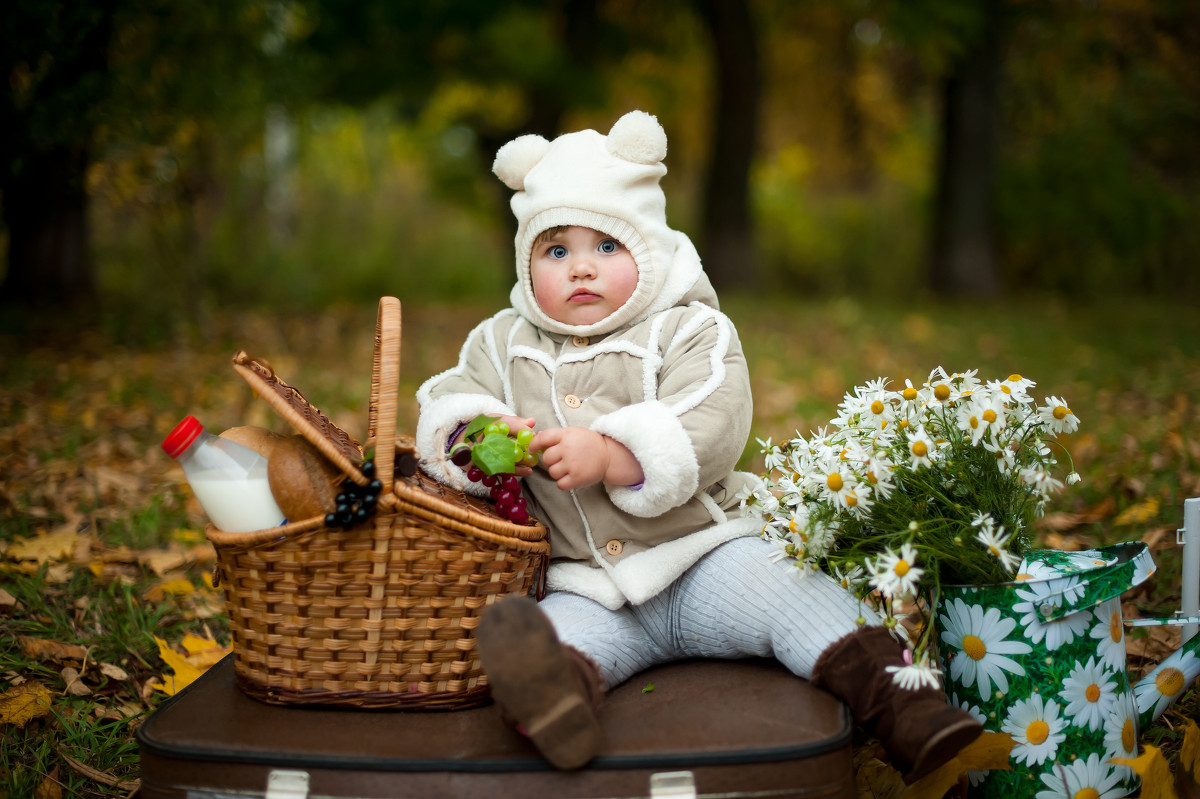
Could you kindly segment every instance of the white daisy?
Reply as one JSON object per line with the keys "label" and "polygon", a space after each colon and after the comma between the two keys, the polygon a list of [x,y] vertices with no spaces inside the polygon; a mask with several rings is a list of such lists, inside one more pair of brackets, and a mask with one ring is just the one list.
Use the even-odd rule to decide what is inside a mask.
{"label": "white daisy", "polygon": [[1085,612],[1074,613],[1048,622],[1043,622],[1043,615],[1037,610],[1045,601],[1059,607],[1065,599],[1069,601],[1083,590],[1078,577],[1063,577],[1058,579],[1029,581],[1014,593],[1024,601],[1013,604],[1013,611],[1024,614],[1020,620],[1026,636],[1036,644],[1045,639],[1047,650],[1054,651],[1086,633],[1091,623],[1091,615]]}
{"label": "white daisy", "polygon": [[1046,398],[1046,404],[1038,408],[1038,417],[1049,432],[1056,435],[1075,432],[1079,424],[1079,420],[1069,408],[1065,400],[1052,396]]}
{"label": "white daisy", "polygon": [[[996,421],[996,413],[988,406],[983,398],[971,397],[968,401],[961,403],[955,415],[956,427],[971,437],[971,445],[977,446],[990,428],[990,422]],[[990,413],[990,421],[985,418],[985,412]]]}
{"label": "white daisy", "polygon": [[1037,466],[1020,468],[1019,473],[1023,481],[1037,492],[1044,496],[1048,496],[1062,488],[1064,483],[1051,475],[1046,469]]}
{"label": "white daisy", "polygon": [[936,445],[923,427],[918,427],[909,434],[907,443],[909,452],[911,469],[915,470],[923,466],[932,467],[936,451]]}
{"label": "white daisy", "polygon": [[1041,781],[1048,787],[1036,793],[1036,799],[1114,799],[1128,795],[1127,787],[1123,785],[1124,777],[1114,765],[1106,763],[1097,753],[1092,752],[1085,761],[1081,756],[1068,764],[1055,763],[1051,769],[1041,774]]}
{"label": "white daisy", "polygon": [[1115,670],[1123,670],[1126,665],[1126,649],[1120,602],[1119,598],[1115,598],[1101,604],[1094,612],[1095,623],[1090,632],[1090,637],[1097,640],[1097,655],[1108,668]]}
{"label": "white daisy", "polygon": [[1157,667],[1144,679],[1134,686],[1134,691],[1141,721],[1148,722],[1162,713],[1165,708],[1175,700],[1200,673],[1200,659],[1195,652],[1181,649],[1175,652]]}
{"label": "white daisy", "polygon": [[1013,374],[1003,381],[989,381],[988,388],[1006,396],[1019,403],[1032,401],[1027,391],[1037,383],[1018,374]]}
{"label": "white daisy", "polygon": [[[1138,713],[1132,692],[1126,691],[1119,694],[1114,702],[1105,725],[1105,735],[1106,759],[1117,758],[1136,758],[1138,748]],[[1128,766],[1118,766],[1118,770],[1127,777],[1131,772]]]}
{"label": "white daisy", "polygon": [[874,455],[867,462],[863,477],[880,499],[886,499],[890,497],[895,487],[892,474],[893,466],[886,456]]}
{"label": "white daisy", "polygon": [[1117,687],[1111,678],[1112,673],[1090,657],[1086,664],[1076,663],[1070,674],[1063,681],[1063,686],[1058,695],[1066,704],[1065,713],[1070,716],[1074,725],[1096,731],[1102,727],[1112,709],[1116,696]]}
{"label": "white daisy", "polygon": [[1038,765],[1053,758],[1059,746],[1065,739],[1066,720],[1060,717],[1059,706],[1052,700],[1045,700],[1036,692],[1027,699],[1014,702],[1001,726],[1001,731],[1009,733],[1015,741],[1010,756],[1028,766]]}
{"label": "white daisy", "polygon": [[889,598],[908,595],[914,592],[924,570],[915,566],[917,553],[911,544],[906,543],[902,546],[899,554],[895,553],[889,548],[874,563],[872,569],[871,585]]}
{"label": "white daisy", "polygon": [[942,672],[930,663],[928,652],[923,653],[919,661],[913,663],[911,651],[907,647],[904,651],[905,666],[888,666],[884,669],[893,676],[894,683],[905,690],[917,690],[923,687],[936,689],[940,688],[939,676]]}
{"label": "white daisy", "polygon": [[977,533],[976,538],[989,552],[993,556],[997,558],[1004,569],[1013,574],[1020,562],[1020,558],[1007,548],[1012,535],[1004,535],[1004,527],[1000,526],[998,530],[982,529]]}
{"label": "white daisy", "polygon": [[1023,677],[1026,673],[1024,666],[1006,655],[1024,655],[1032,651],[1032,646],[1023,642],[1006,638],[1017,623],[1013,618],[1003,618],[998,608],[990,608],[985,612],[981,605],[969,605],[959,597],[943,605],[945,612],[939,616],[942,623],[940,639],[949,649],[957,650],[949,653],[951,678],[968,686],[976,683],[980,696],[990,696],[992,682],[1004,693],[1008,690],[1007,672]]}

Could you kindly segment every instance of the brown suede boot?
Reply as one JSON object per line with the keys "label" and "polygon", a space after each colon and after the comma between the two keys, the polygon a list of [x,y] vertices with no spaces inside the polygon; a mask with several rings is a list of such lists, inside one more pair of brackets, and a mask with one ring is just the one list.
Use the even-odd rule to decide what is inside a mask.
{"label": "brown suede boot", "polygon": [[603,696],[603,680],[596,665],[578,650],[560,643],[549,620],[533,600],[525,597],[515,597],[499,601],[483,615],[476,633],[478,651],[494,697],[506,718],[512,720],[530,739],[547,760],[560,769],[573,769],[585,765],[600,749],[602,732],[594,712]]}
{"label": "brown suede boot", "polygon": [[883,626],[862,627],[831,644],[819,657],[814,669],[812,682],[846,702],[858,724],[881,741],[906,782],[912,783],[946,763],[983,732],[982,724],[964,710],[948,704],[943,691],[926,687],[916,690],[907,690],[897,685],[884,667],[904,665],[903,654],[905,647]]}

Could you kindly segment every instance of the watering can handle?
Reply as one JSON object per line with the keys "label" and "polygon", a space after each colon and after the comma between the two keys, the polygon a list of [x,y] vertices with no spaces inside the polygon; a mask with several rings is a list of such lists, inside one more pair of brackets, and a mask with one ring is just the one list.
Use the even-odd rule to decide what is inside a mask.
{"label": "watering can handle", "polygon": [[1200,623],[1200,616],[1174,616],[1176,617],[1127,619],[1123,620],[1125,625],[1137,627],[1166,625],[1179,626]]}
{"label": "watering can handle", "polygon": [[[1070,583],[1063,589],[1038,598],[1033,602],[1041,619],[1047,622],[1095,607],[1144,581],[1154,574],[1154,563],[1148,547],[1142,542],[1130,542],[1103,547],[1098,551],[1103,559],[1112,561],[1093,570],[1062,578]],[[1071,578],[1083,578],[1083,589]]]}

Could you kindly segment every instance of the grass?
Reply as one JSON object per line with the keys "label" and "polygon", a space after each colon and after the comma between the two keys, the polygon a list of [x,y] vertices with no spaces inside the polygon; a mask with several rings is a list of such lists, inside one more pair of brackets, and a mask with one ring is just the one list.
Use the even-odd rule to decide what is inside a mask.
{"label": "grass", "polygon": [[[51,712],[22,724],[0,723],[0,797],[28,796],[56,785],[67,795],[128,796],[139,769],[133,734],[141,720],[167,696],[152,685],[166,673],[154,636],[176,644],[188,633],[222,642],[227,630],[207,577],[213,563],[199,535],[204,518],[157,443],[182,415],[192,412],[213,430],[247,423],[285,429],[229,368],[229,357],[240,347],[270,360],[279,373],[354,435],[363,434],[375,308],[347,305],[319,315],[251,312],[216,314],[202,331],[172,330],[148,347],[97,329],[65,332],[31,327],[0,335],[0,590],[0,666],[0,694],[22,683],[40,682],[52,691]],[[1153,540],[1159,576],[1126,598],[1130,611],[1166,616],[1179,606],[1179,551],[1172,545],[1185,498],[1200,494],[1200,320],[1189,307],[1116,298],[1082,307],[1051,296],[990,305],[925,302],[904,307],[843,299],[786,302],[730,295],[723,308],[736,320],[751,369],[755,398],[755,437],[779,439],[826,423],[846,390],[878,376],[919,381],[936,365],[993,378],[1019,372],[1039,382],[1034,394],[1066,397],[1083,426],[1065,442],[1085,482],[1060,494],[1054,512],[1097,511],[1086,524],[1043,532],[1041,544],[1063,548],[1139,539]],[[400,418],[410,433],[416,419],[415,390],[421,379],[452,365],[466,331],[499,304],[456,306],[411,301],[405,305]],[[18,636],[84,646],[85,657],[34,657],[21,648]],[[29,540],[47,540],[64,532],[87,545],[23,558]],[[1179,744],[1170,713],[1141,738],[1174,754]],[[1200,717],[1200,693],[1193,685],[1177,712]],[[69,692],[67,669],[78,671],[87,694]],[[747,443],[744,467],[759,469],[754,441]],[[1146,646],[1146,659],[1130,658],[1135,671],[1152,664],[1154,649]],[[1124,523],[1120,514],[1133,507],[1143,511],[1134,523]],[[1130,634],[1131,644],[1152,634],[1139,630]]]}

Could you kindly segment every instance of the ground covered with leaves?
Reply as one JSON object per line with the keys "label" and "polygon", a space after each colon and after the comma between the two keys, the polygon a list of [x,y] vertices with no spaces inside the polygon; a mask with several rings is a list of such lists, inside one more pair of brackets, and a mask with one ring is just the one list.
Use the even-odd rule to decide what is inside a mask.
{"label": "ground covered with leaves", "polygon": [[[138,787],[137,727],[149,712],[229,651],[221,593],[212,586],[213,552],[203,535],[204,518],[177,467],[157,447],[163,436],[188,412],[214,431],[238,425],[259,425],[291,433],[233,372],[229,359],[240,348],[270,361],[277,372],[355,436],[365,432],[375,308],[342,307],[315,314],[233,312],[150,339],[108,333],[103,325],[70,331],[28,323],[0,334],[0,796],[130,796]],[[1051,298],[991,307],[932,304],[902,308],[851,301],[766,303],[734,298],[725,307],[739,327],[755,387],[755,437],[782,439],[827,423],[847,389],[877,377],[921,382],[936,365],[955,372],[977,368],[986,380],[1020,372],[1038,382],[1033,394],[1063,396],[1083,424],[1063,440],[1084,482],[1063,491],[1039,527],[1039,545],[1067,550],[1138,539],[1149,543],[1159,567],[1158,576],[1124,595],[1126,617],[1171,615],[1180,605],[1180,552],[1175,542],[1185,498],[1200,496],[1200,321],[1190,308],[1124,301],[1079,308]],[[416,418],[415,389],[422,379],[453,364],[462,338],[490,308],[404,305],[400,425],[411,433]],[[1176,762],[1183,741],[1181,719],[1200,716],[1200,693],[1195,686],[1141,738]],[[1131,672],[1142,674],[1180,644],[1178,627],[1131,628],[1127,637]],[[744,467],[761,471],[753,440],[747,447]],[[866,785],[863,795],[888,795]]]}

